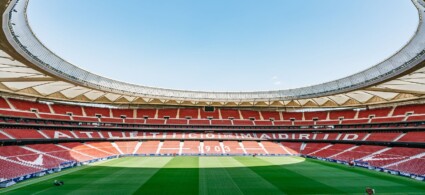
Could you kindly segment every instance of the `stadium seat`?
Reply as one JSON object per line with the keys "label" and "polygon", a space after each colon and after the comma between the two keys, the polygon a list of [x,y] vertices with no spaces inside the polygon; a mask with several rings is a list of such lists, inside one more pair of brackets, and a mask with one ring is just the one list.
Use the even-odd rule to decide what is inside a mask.
{"label": "stadium seat", "polygon": [[60,114],[65,115],[69,113],[72,113],[72,115],[83,116],[82,109],[82,107],[78,106],[71,105],[55,104],[50,105],[56,114]]}
{"label": "stadium seat", "polygon": [[34,109],[42,113],[51,113],[49,108],[47,104],[37,103],[38,102],[33,102],[22,100],[14,99],[10,98],[9,101],[12,105],[13,104],[16,109],[26,111],[30,111]]}

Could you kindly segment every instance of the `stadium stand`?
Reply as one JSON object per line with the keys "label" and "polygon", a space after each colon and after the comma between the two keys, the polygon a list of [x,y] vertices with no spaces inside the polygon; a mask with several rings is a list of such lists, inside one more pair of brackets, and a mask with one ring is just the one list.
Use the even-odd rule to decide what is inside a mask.
{"label": "stadium stand", "polygon": [[241,143],[237,141],[223,141],[223,147],[226,153],[229,154],[236,154],[241,155],[246,154],[246,153],[242,146],[241,147]]}
{"label": "stadium stand", "polygon": [[45,137],[37,131],[32,129],[2,129],[2,131],[6,133],[16,139],[45,139]]}
{"label": "stadium stand", "polygon": [[79,162],[83,162],[91,160],[95,158],[95,157],[89,155],[84,153],[76,148],[72,147],[72,145],[77,146],[81,145],[81,143],[70,143],[73,145],[67,144],[72,148],[67,147],[62,144],[56,144],[57,150],[53,152],[46,152],[48,153],[59,157],[64,158],[68,157],[68,160],[73,160]]}
{"label": "stadium stand", "polygon": [[324,121],[316,121],[316,125],[338,125],[339,123],[339,121],[337,120],[326,120]]}
{"label": "stadium stand", "polygon": [[1,129],[0,132],[0,139],[6,140],[7,139],[11,139],[9,136],[5,135],[5,134]]}
{"label": "stadium stand", "polygon": [[346,119],[354,119],[356,115],[356,111],[350,110],[338,110],[334,111],[330,111],[329,114],[329,119],[333,120],[337,120],[341,118]]}
{"label": "stadium stand", "polygon": [[367,141],[392,141],[394,140],[402,134],[400,133],[396,133],[390,132],[382,133],[376,132],[376,133],[369,134],[371,135],[367,138]]}
{"label": "stadium stand", "polygon": [[103,134],[101,135],[105,138],[120,138],[125,137],[125,134],[121,131],[99,131],[99,134]]}
{"label": "stadium stand", "polygon": [[274,125],[279,126],[291,126],[293,123],[290,121],[274,121]]}
{"label": "stadium stand", "polygon": [[264,154],[262,155],[267,154],[264,148],[259,145],[259,142],[255,141],[242,141],[242,143],[243,147],[247,154]]}
{"label": "stadium stand", "polygon": [[413,115],[412,117],[412,115],[408,117],[406,121],[425,121],[425,115]]}
{"label": "stadium stand", "polygon": [[164,141],[163,143],[162,141],[162,146],[159,148],[158,153],[165,154],[181,154],[181,150],[180,143],[182,142],[178,141]]}
{"label": "stadium stand", "polygon": [[398,140],[396,141],[403,142],[420,142],[425,143],[425,132],[409,132],[407,133],[402,137]]}
{"label": "stadium stand", "polygon": [[[85,162],[100,158],[127,154],[152,155],[293,155],[299,154],[348,162],[353,160],[364,162],[370,165],[417,174],[423,174],[424,149],[373,145],[364,145],[363,142],[414,143],[425,143],[425,136],[421,125],[425,118],[422,105],[397,106],[389,117],[392,108],[374,109],[359,111],[357,119],[357,112],[352,110],[344,110],[320,112],[281,112],[231,109],[216,109],[212,112],[207,112],[202,109],[184,108],[176,109],[123,109],[90,107],[56,104],[50,105],[52,112],[47,104],[34,102],[26,102],[14,111],[4,99],[0,98],[0,116],[5,118],[3,124],[8,126],[0,129],[0,140],[47,140],[44,144],[27,144],[20,146],[0,146],[0,163],[18,169],[14,171],[1,173],[0,178],[6,179],[60,166],[61,163],[74,162]],[[130,125],[155,125],[159,127],[166,125],[177,125],[165,128],[169,135],[158,132],[157,136],[145,135],[148,131],[130,130],[113,129],[115,125],[98,126],[103,123]],[[218,140],[208,140],[207,133],[191,132],[191,135],[172,130],[177,126],[193,126],[197,127],[210,126],[215,130],[220,130],[209,135]],[[328,141],[354,141],[357,143],[316,143],[311,140]],[[284,127],[276,132],[254,132],[273,127]],[[52,144],[49,140],[68,140],[73,142]],[[13,105],[20,103],[24,100],[11,100]],[[278,141],[277,138],[285,140],[294,140],[297,142]],[[361,126],[374,124],[387,124],[380,126]],[[49,128],[39,127],[43,125],[55,125]],[[18,117],[18,120],[11,120],[6,117]],[[220,134],[221,130],[230,131],[225,134]],[[39,113],[34,113],[30,109],[36,109]],[[86,139],[84,144],[77,140]],[[308,132],[293,133],[300,130]],[[137,140],[119,140],[133,138]],[[136,139],[154,139],[140,141]],[[261,128],[256,130],[250,130],[255,127]],[[103,139],[114,139],[107,142]],[[129,126],[119,126],[123,128],[129,128]],[[183,140],[167,140],[171,138]],[[185,140],[189,138],[201,140]],[[376,116],[369,120],[370,115]],[[79,129],[75,127],[83,127],[86,129]],[[412,113],[408,117],[405,113]],[[103,115],[99,119],[96,115]],[[26,118],[34,121],[25,121]],[[72,118],[67,114],[72,113]]]}
{"label": "stadium stand", "polygon": [[200,142],[198,141],[184,141],[184,145],[182,149],[182,154],[190,155],[194,154],[195,155],[201,154],[200,149]]}
{"label": "stadium stand", "polygon": [[147,117],[151,119],[155,118],[155,117],[157,110],[158,109],[138,109],[137,112],[137,118],[142,118]]}
{"label": "stadium stand", "polygon": [[35,167],[38,167],[42,169],[48,169],[58,167],[61,163],[65,162],[65,160],[49,156],[49,155],[42,154],[31,151],[18,146],[3,146],[5,147],[0,147],[0,156],[5,157],[7,158],[5,159],[11,160],[15,162],[20,162],[27,165]]}
{"label": "stadium stand", "polygon": [[130,124],[143,124],[145,123],[145,119],[132,119],[126,118],[128,119],[124,119],[125,123]]}
{"label": "stadium stand", "polygon": [[401,122],[405,117],[403,116],[401,117],[387,117],[373,118],[371,121],[371,123],[380,123],[395,122]]}
{"label": "stadium stand", "polygon": [[2,169],[2,171],[0,173],[0,180],[5,180],[22,176],[26,175],[30,173],[33,173],[41,171],[42,169],[35,167],[30,166],[20,163],[5,159],[0,159],[0,167],[7,167],[7,169]]}
{"label": "stadium stand", "polygon": [[260,120],[260,115],[259,111],[244,110],[240,110],[241,114],[244,120],[245,119],[249,119]]}
{"label": "stadium stand", "polygon": [[218,110],[219,109],[216,109],[212,112],[208,112],[203,109],[200,109],[200,115],[201,119],[206,119],[210,118],[215,119],[220,119],[220,114]]}
{"label": "stadium stand", "polygon": [[312,155],[312,154],[321,150],[326,149],[326,147],[328,147],[332,146],[331,144],[327,143],[306,143],[303,149],[301,149],[301,153],[307,155]]}
{"label": "stadium stand", "polygon": [[358,118],[369,118],[370,116],[379,117],[387,117],[389,114],[392,108],[380,108],[376,109],[360,110]]}
{"label": "stadium stand", "polygon": [[32,112],[15,111],[11,110],[0,110],[0,115],[7,116],[19,117],[30,118],[37,118],[36,114]]}
{"label": "stadium stand", "polygon": [[[143,143],[134,141],[121,141],[119,142],[96,142],[80,143],[76,142],[56,144],[34,144],[21,147],[19,146],[6,146],[0,147],[0,160],[4,163],[11,167],[31,167],[23,171],[20,169],[1,177],[9,178],[49,168],[53,168],[64,162],[72,161],[81,162],[97,158],[101,158],[113,155],[137,153],[149,155],[156,154],[184,154],[188,155],[209,154],[219,155],[226,154],[255,154],[262,155],[271,154],[276,155],[293,154],[297,154],[303,144],[298,142],[284,142],[280,143],[263,141],[262,142],[252,141],[245,141],[241,142],[233,141],[225,141],[221,142],[215,141],[187,141],[183,142],[177,141],[148,141]],[[326,158],[331,158],[344,161],[361,160],[375,166],[388,166],[390,169],[422,174],[423,170],[422,164],[424,159],[422,157],[425,153],[425,149],[394,147],[364,145],[358,146],[350,144],[305,143],[304,144],[303,154]],[[115,143],[117,147],[113,146]]]}
{"label": "stadium stand", "polygon": [[328,112],[304,112],[304,120],[311,121],[314,119],[321,120],[326,120],[327,118]]}
{"label": "stadium stand", "polygon": [[285,150],[286,151],[290,154],[299,154],[301,149],[302,143],[300,142],[282,142],[280,143]]}
{"label": "stadium stand", "polygon": [[[42,130],[42,132],[50,138],[55,139],[57,139],[62,138],[60,139],[69,138],[77,138],[70,132],[72,131],[66,130]],[[31,132],[33,132],[32,130]]]}
{"label": "stadium stand", "polygon": [[178,124],[176,125],[181,124],[187,124],[188,122],[188,120],[184,119],[167,119],[165,124]]}
{"label": "stadium stand", "polygon": [[37,110],[38,112],[47,113],[51,113],[49,108],[47,104],[39,103],[35,102],[31,102],[23,100],[13,99],[9,99],[10,103],[12,103],[15,108],[20,110],[27,111]]}
{"label": "stadium stand", "polygon": [[39,114],[40,118],[49,119],[63,120],[67,121],[71,120],[70,117],[71,116],[66,115],[50,114],[41,113]]}
{"label": "stadium stand", "polygon": [[403,172],[410,173],[414,173],[420,175],[425,175],[425,165],[424,167],[425,162],[425,158],[413,158],[401,163],[386,167],[393,170],[397,170]]}
{"label": "stadium stand", "polygon": [[176,109],[158,109],[158,118],[162,119],[166,117],[174,119],[177,118],[177,114],[178,110]]}
{"label": "stadium stand", "polygon": [[65,149],[54,144],[50,144],[48,143],[46,144],[39,144],[27,145],[27,147],[31,148],[38,151],[45,153],[47,153],[53,156],[70,161],[83,161],[88,160],[87,158],[85,159],[77,158],[80,156],[72,155],[69,150]]}
{"label": "stadium stand", "polygon": [[21,156],[29,155],[33,155],[36,154],[30,151],[24,149],[19,146],[4,146],[0,147],[0,156],[8,158],[15,158]]}
{"label": "stadium stand", "polygon": [[[289,126],[340,125],[372,124],[391,123],[417,121],[423,121],[425,117],[422,113],[422,106],[404,106],[396,107],[393,116],[388,116],[392,108],[383,108],[364,110],[359,111],[358,119],[354,119],[357,112],[350,110],[341,111],[311,112],[282,112],[283,121],[280,121],[280,116],[279,112],[265,111],[255,111],[231,109],[217,109],[213,112],[206,112],[202,109],[183,108],[179,109],[136,109],[137,119],[133,119],[135,110],[131,109],[106,108],[90,107],[56,104],[52,104],[51,106],[54,113],[50,113],[49,105],[43,103],[31,102],[20,100],[12,100],[15,104],[25,102],[24,104],[20,105],[20,109],[16,111],[8,107],[7,102],[2,98],[4,108],[0,110],[0,116],[6,116],[30,118],[37,118],[70,121],[68,120],[87,122],[123,123],[122,117],[126,116],[125,123],[142,124],[173,124],[172,120],[165,123],[164,118],[177,119],[177,113],[179,113],[179,118],[183,119],[187,117],[193,120],[213,118],[210,125],[242,125],[255,125],[259,126],[263,125],[268,126],[272,125],[279,126]],[[195,121],[191,124],[209,125],[204,121],[199,122]],[[409,116],[399,115],[405,111],[411,113]],[[178,124],[182,124],[181,120],[173,120]],[[38,111],[38,114],[31,112],[31,109]],[[235,120],[233,122],[229,121],[229,117]],[[84,109],[87,116],[82,115]],[[72,113],[72,119],[67,115]],[[268,122],[271,118],[275,122]],[[220,112],[223,120],[220,120]],[[149,118],[145,122],[143,118]],[[414,113],[420,113],[418,116]],[[151,120],[156,118],[160,120]],[[372,119],[368,118],[373,115]],[[412,112],[405,110],[413,110]],[[291,118],[294,122],[290,121]],[[99,120],[98,116],[101,116]]]}
{"label": "stadium stand", "polygon": [[123,119],[119,118],[105,118],[101,117],[103,118],[99,118],[100,122],[113,123],[123,123]]}
{"label": "stadium stand", "polygon": [[383,146],[375,146],[367,145],[363,145],[348,151],[346,151],[337,155],[331,158],[338,160],[346,161],[348,162],[352,160],[359,159],[360,159],[367,156],[372,154],[385,148],[387,147]]}
{"label": "stadium stand", "polygon": [[294,121],[294,125],[297,126],[313,126],[315,124],[313,120],[309,121]]}
{"label": "stadium stand", "polygon": [[298,120],[303,120],[303,113],[299,112],[282,112],[283,118],[285,120],[289,120],[293,119]]}
{"label": "stadium stand", "polygon": [[334,133],[317,133],[316,135],[316,139],[321,140],[337,140],[341,138],[342,136],[342,134]]}
{"label": "stadium stand", "polygon": [[100,132],[94,131],[85,131],[77,130],[73,130],[74,133],[80,138],[101,138],[100,134],[98,133]]}
{"label": "stadium stand", "polygon": [[93,122],[99,122],[99,118],[95,117],[87,117],[73,116],[74,121],[78,121]]}
{"label": "stadium stand", "polygon": [[279,112],[269,111],[261,111],[261,115],[262,115],[264,120],[268,120],[272,119],[275,120],[281,120]]}
{"label": "stadium stand", "polygon": [[190,125],[210,125],[210,121],[208,120],[202,119],[198,120],[194,119],[190,119],[189,122]]}
{"label": "stadium stand", "polygon": [[115,155],[119,154],[119,151],[113,146],[111,142],[87,142],[87,146],[92,147],[103,152],[108,153],[110,154],[108,155]]}
{"label": "stadium stand", "polygon": [[141,146],[138,149],[135,153],[138,154],[147,154],[145,155],[157,154],[158,149],[160,142],[158,141],[145,141],[147,142],[142,142]]}
{"label": "stadium stand", "polygon": [[417,104],[413,104],[415,105],[405,105],[397,106],[394,111],[393,116],[403,115],[403,116],[407,114],[407,113],[418,114],[425,114],[425,105]]}
{"label": "stadium stand", "polygon": [[204,141],[200,143],[201,147],[201,153],[203,154],[216,155],[220,155],[225,153],[225,151],[223,151],[223,149],[220,144],[220,142],[216,141]]}
{"label": "stadium stand", "polygon": [[233,120],[233,124],[239,126],[252,126],[254,125],[253,121],[249,120]]}
{"label": "stadium stand", "polygon": [[114,142],[117,146],[120,151],[124,154],[134,154],[135,151],[134,151],[138,142],[136,141],[118,141]]}
{"label": "stadium stand", "polygon": [[214,125],[232,125],[232,121],[227,119],[228,120],[211,120],[211,124]]}
{"label": "stadium stand", "polygon": [[231,110],[233,109],[220,109],[221,114],[222,118],[223,119],[227,119],[231,118],[236,119],[240,119],[239,111],[235,109]]}
{"label": "stadium stand", "polygon": [[186,108],[184,109],[179,109],[180,113],[179,114],[179,118],[184,118],[182,119],[188,118],[193,119],[197,119],[199,118],[198,114],[199,116],[199,109],[194,109]]}
{"label": "stadium stand", "polygon": [[134,118],[134,110],[132,109],[111,109],[112,113],[112,116],[116,118],[122,118],[120,117],[130,118]]}
{"label": "stadium stand", "polygon": [[[412,178],[425,180],[425,127],[424,78],[424,27],[423,14],[425,9],[423,0],[412,0],[419,14],[419,24],[414,37],[401,49],[391,57],[363,72],[338,80],[304,88],[277,91],[221,93],[161,89],[124,83],[94,75],[68,63],[40,44],[27,25],[28,21],[25,14],[28,1],[7,1],[1,1],[3,13],[3,29],[0,33],[2,69],[0,108],[0,182],[8,179],[31,178],[27,175],[39,172],[52,173],[69,165],[79,166],[101,160],[125,156],[215,155],[219,156],[236,155],[293,155],[348,164],[352,162],[373,170],[390,172],[397,171],[413,174]],[[227,170],[236,170],[230,179],[240,170],[245,169],[267,180],[264,185],[271,184],[284,193],[296,193],[272,182],[274,176],[267,178],[259,172],[271,170],[264,166],[259,168],[232,168]],[[335,188],[325,192],[323,188],[312,192],[325,194],[332,192],[352,192]],[[312,186],[301,186],[294,182],[294,187],[316,188],[314,180],[303,177]],[[256,185],[258,181],[240,178],[241,183]],[[96,182],[82,181],[85,188],[96,187]],[[168,184],[157,185],[153,179],[146,182],[157,189]],[[182,178],[167,174],[162,174],[176,181]],[[217,192],[212,188],[206,188],[203,181],[204,192]],[[396,183],[386,182],[395,189],[401,186]],[[247,193],[267,194],[267,192],[254,190]],[[320,175],[325,179],[336,174],[330,171],[328,175]],[[201,173],[220,171],[226,170],[212,169]],[[217,187],[239,186],[235,183]],[[370,183],[379,187],[386,187],[378,183]],[[131,171],[143,170],[134,166]],[[190,194],[202,192],[196,189]],[[111,186],[122,185],[111,182]],[[191,171],[185,171],[191,178]],[[200,172],[194,171],[197,178]],[[201,181],[195,178],[195,184]],[[241,193],[247,192],[236,188]],[[142,192],[138,189],[132,193]]]}
{"label": "stadium stand", "polygon": [[407,159],[411,157],[425,152],[425,149],[421,148],[399,148],[393,147],[395,148],[389,148],[385,151],[381,153],[375,154],[377,153],[362,158],[363,161],[367,162],[371,165],[375,166],[380,167],[394,163],[400,161]]}
{"label": "stadium stand", "polygon": [[283,146],[278,143],[272,142],[271,142],[264,141],[260,143],[262,144],[264,148],[267,153],[268,154],[272,154],[279,155],[288,154],[283,147]]}
{"label": "stadium stand", "polygon": [[365,124],[369,122],[369,119],[354,119],[352,120],[343,120],[341,124],[353,124],[351,125],[358,124]]}
{"label": "stadium stand", "polygon": [[9,105],[4,98],[0,97],[0,108],[5,109],[11,109]]}
{"label": "stadium stand", "polygon": [[110,117],[110,109],[108,108],[89,107],[83,107],[84,110],[86,114],[86,116],[92,116],[90,117],[101,115],[99,116],[106,117]]}
{"label": "stadium stand", "polygon": [[345,151],[353,147],[355,145],[349,144],[335,144],[328,147],[326,147],[326,148],[322,150],[318,150],[312,153],[309,153],[309,155],[313,155],[317,157],[320,157],[327,158]]}
{"label": "stadium stand", "polygon": [[165,124],[165,120],[163,119],[146,119],[146,124]]}
{"label": "stadium stand", "polygon": [[273,125],[273,122],[271,121],[252,121],[256,124],[254,125],[261,126],[269,126]]}
{"label": "stadium stand", "polygon": [[182,153],[184,155],[200,155],[201,153],[199,149],[200,149],[200,142],[198,141],[185,141],[183,142]]}
{"label": "stadium stand", "polygon": [[53,110],[56,114],[61,114],[65,115],[69,113],[73,113],[71,114],[74,115],[83,116],[82,109],[82,107],[78,106],[67,105],[61,104],[52,104],[51,106]]}
{"label": "stadium stand", "polygon": [[92,147],[84,143],[61,143],[60,145],[64,146],[73,150],[89,156],[91,157],[100,158],[111,156],[111,154]]}

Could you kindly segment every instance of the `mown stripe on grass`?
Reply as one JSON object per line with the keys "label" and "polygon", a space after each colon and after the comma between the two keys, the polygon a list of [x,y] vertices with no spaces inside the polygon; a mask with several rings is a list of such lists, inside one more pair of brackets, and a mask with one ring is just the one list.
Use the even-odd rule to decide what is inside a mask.
{"label": "mown stripe on grass", "polygon": [[[35,184],[26,187],[18,190],[15,194],[34,194],[38,192],[43,192],[40,194],[88,194],[92,195],[97,194],[130,194],[141,185],[145,181],[156,172],[160,168],[142,168],[144,164],[151,162],[151,163],[166,164],[171,158],[152,159],[154,158],[122,158],[110,162],[88,168],[81,171],[74,172],[70,174],[55,178]],[[56,187],[52,185],[54,179],[65,181],[65,186]],[[128,169],[128,165],[134,166]]]}
{"label": "mown stripe on grass", "polygon": [[94,163],[89,165],[83,166],[67,169],[63,171],[47,175],[42,177],[36,178],[31,179],[17,184],[13,186],[4,189],[0,189],[0,194],[20,189],[25,187],[31,185],[44,181],[54,178],[72,173],[78,171],[92,167],[98,165],[104,164],[115,160],[109,160],[107,161],[102,161]]}
{"label": "mown stripe on grass", "polygon": [[[425,183],[421,181],[418,181],[407,178],[369,170],[357,167],[352,168],[345,165],[338,164],[334,163],[311,159],[305,160],[309,163],[318,165],[323,169],[327,169],[327,172],[332,172],[336,173],[334,177],[338,179],[339,186],[343,188],[348,192],[353,192],[363,191],[366,186],[370,186],[374,188],[380,194],[395,194],[395,192],[399,193],[412,194],[424,194],[425,190]],[[322,172],[324,171],[318,170]]]}
{"label": "mown stripe on grass", "polygon": [[[75,168],[18,184],[27,186],[7,192],[11,194],[102,194],[210,194],[334,194],[363,194],[366,186],[374,187],[378,194],[422,194],[425,190],[425,183],[404,178],[359,168],[352,169],[342,165],[320,161],[293,157],[174,157],[132,157],[130,158],[122,158],[91,166]],[[65,181],[65,186],[53,188],[52,183],[55,178]],[[69,171],[73,173],[64,174]]]}
{"label": "mown stripe on grass", "polygon": [[[240,157],[235,157],[235,159],[239,161],[250,169],[285,193],[290,194],[343,194],[345,193],[336,187],[324,184],[317,180],[324,179],[324,178],[316,174],[316,178],[306,175],[301,174],[291,169],[291,167],[303,167],[306,165],[303,163],[291,164],[287,164],[283,166],[279,166],[267,161],[257,157],[257,158],[244,159]],[[285,158],[291,158],[290,156]],[[312,173],[314,174],[314,170]]]}
{"label": "mown stripe on grass", "polygon": [[[170,157],[156,157],[152,158],[146,157],[139,158],[135,157],[136,158],[125,158],[125,161],[112,165],[103,170],[100,174],[91,174],[88,180],[81,186],[77,189],[71,192],[71,194],[130,194],[135,191],[148,180],[152,176],[163,166],[167,164],[172,158]],[[148,168],[146,168],[147,165],[151,165],[156,164],[156,168],[152,168],[152,166],[148,166]]]}
{"label": "mown stripe on grass", "polygon": [[243,194],[242,190],[238,186],[230,175],[225,167],[222,162],[223,157],[200,157],[199,160],[199,194],[203,195],[206,194],[223,194],[223,192],[234,195]]}
{"label": "mown stripe on grass", "polygon": [[[254,194],[252,195],[261,194],[285,194],[285,193],[256,173],[239,161],[234,159],[233,157],[221,157],[219,166],[226,167],[225,169],[229,175],[233,180],[240,190],[245,194]],[[252,157],[240,157],[240,160],[246,160]]]}
{"label": "mown stripe on grass", "polygon": [[199,162],[198,157],[175,157],[169,162],[161,169],[157,172],[145,183],[137,189],[134,193],[137,194],[198,194],[199,192]]}

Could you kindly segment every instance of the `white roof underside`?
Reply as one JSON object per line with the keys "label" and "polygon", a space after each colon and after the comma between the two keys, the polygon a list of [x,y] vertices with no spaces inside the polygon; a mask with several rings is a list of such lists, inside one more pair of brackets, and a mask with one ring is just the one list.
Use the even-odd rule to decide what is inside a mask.
{"label": "white roof underside", "polygon": [[32,32],[26,19],[26,8],[28,0],[12,1],[3,15],[3,33],[11,47],[0,46],[0,91],[45,99],[84,102],[116,104],[190,105],[197,106],[211,105],[216,106],[244,106],[303,107],[330,107],[353,106],[388,103],[421,99],[425,92],[425,70],[422,66],[425,58],[425,31],[422,16],[424,12],[423,0],[412,0],[418,10],[420,18],[416,34],[406,46],[385,61],[364,71],[342,79],[312,86],[294,89],[258,92],[202,92],[154,88],[126,83],[109,79],[86,71],[61,59],[41,44]]}

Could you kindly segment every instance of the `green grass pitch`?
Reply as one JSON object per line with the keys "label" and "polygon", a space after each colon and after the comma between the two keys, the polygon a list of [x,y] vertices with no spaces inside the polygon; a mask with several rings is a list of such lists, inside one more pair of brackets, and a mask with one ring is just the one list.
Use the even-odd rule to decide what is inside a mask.
{"label": "green grass pitch", "polygon": [[[363,194],[365,187],[370,186],[375,189],[377,194],[425,194],[425,183],[405,178],[358,168],[352,168],[342,165],[297,157],[127,157],[72,169],[20,183],[12,187],[0,190],[0,193],[11,194],[76,194],[80,195],[87,194],[93,195],[98,194],[104,195],[109,194],[235,194]],[[66,185],[57,187],[52,185],[55,179],[64,181]]]}

